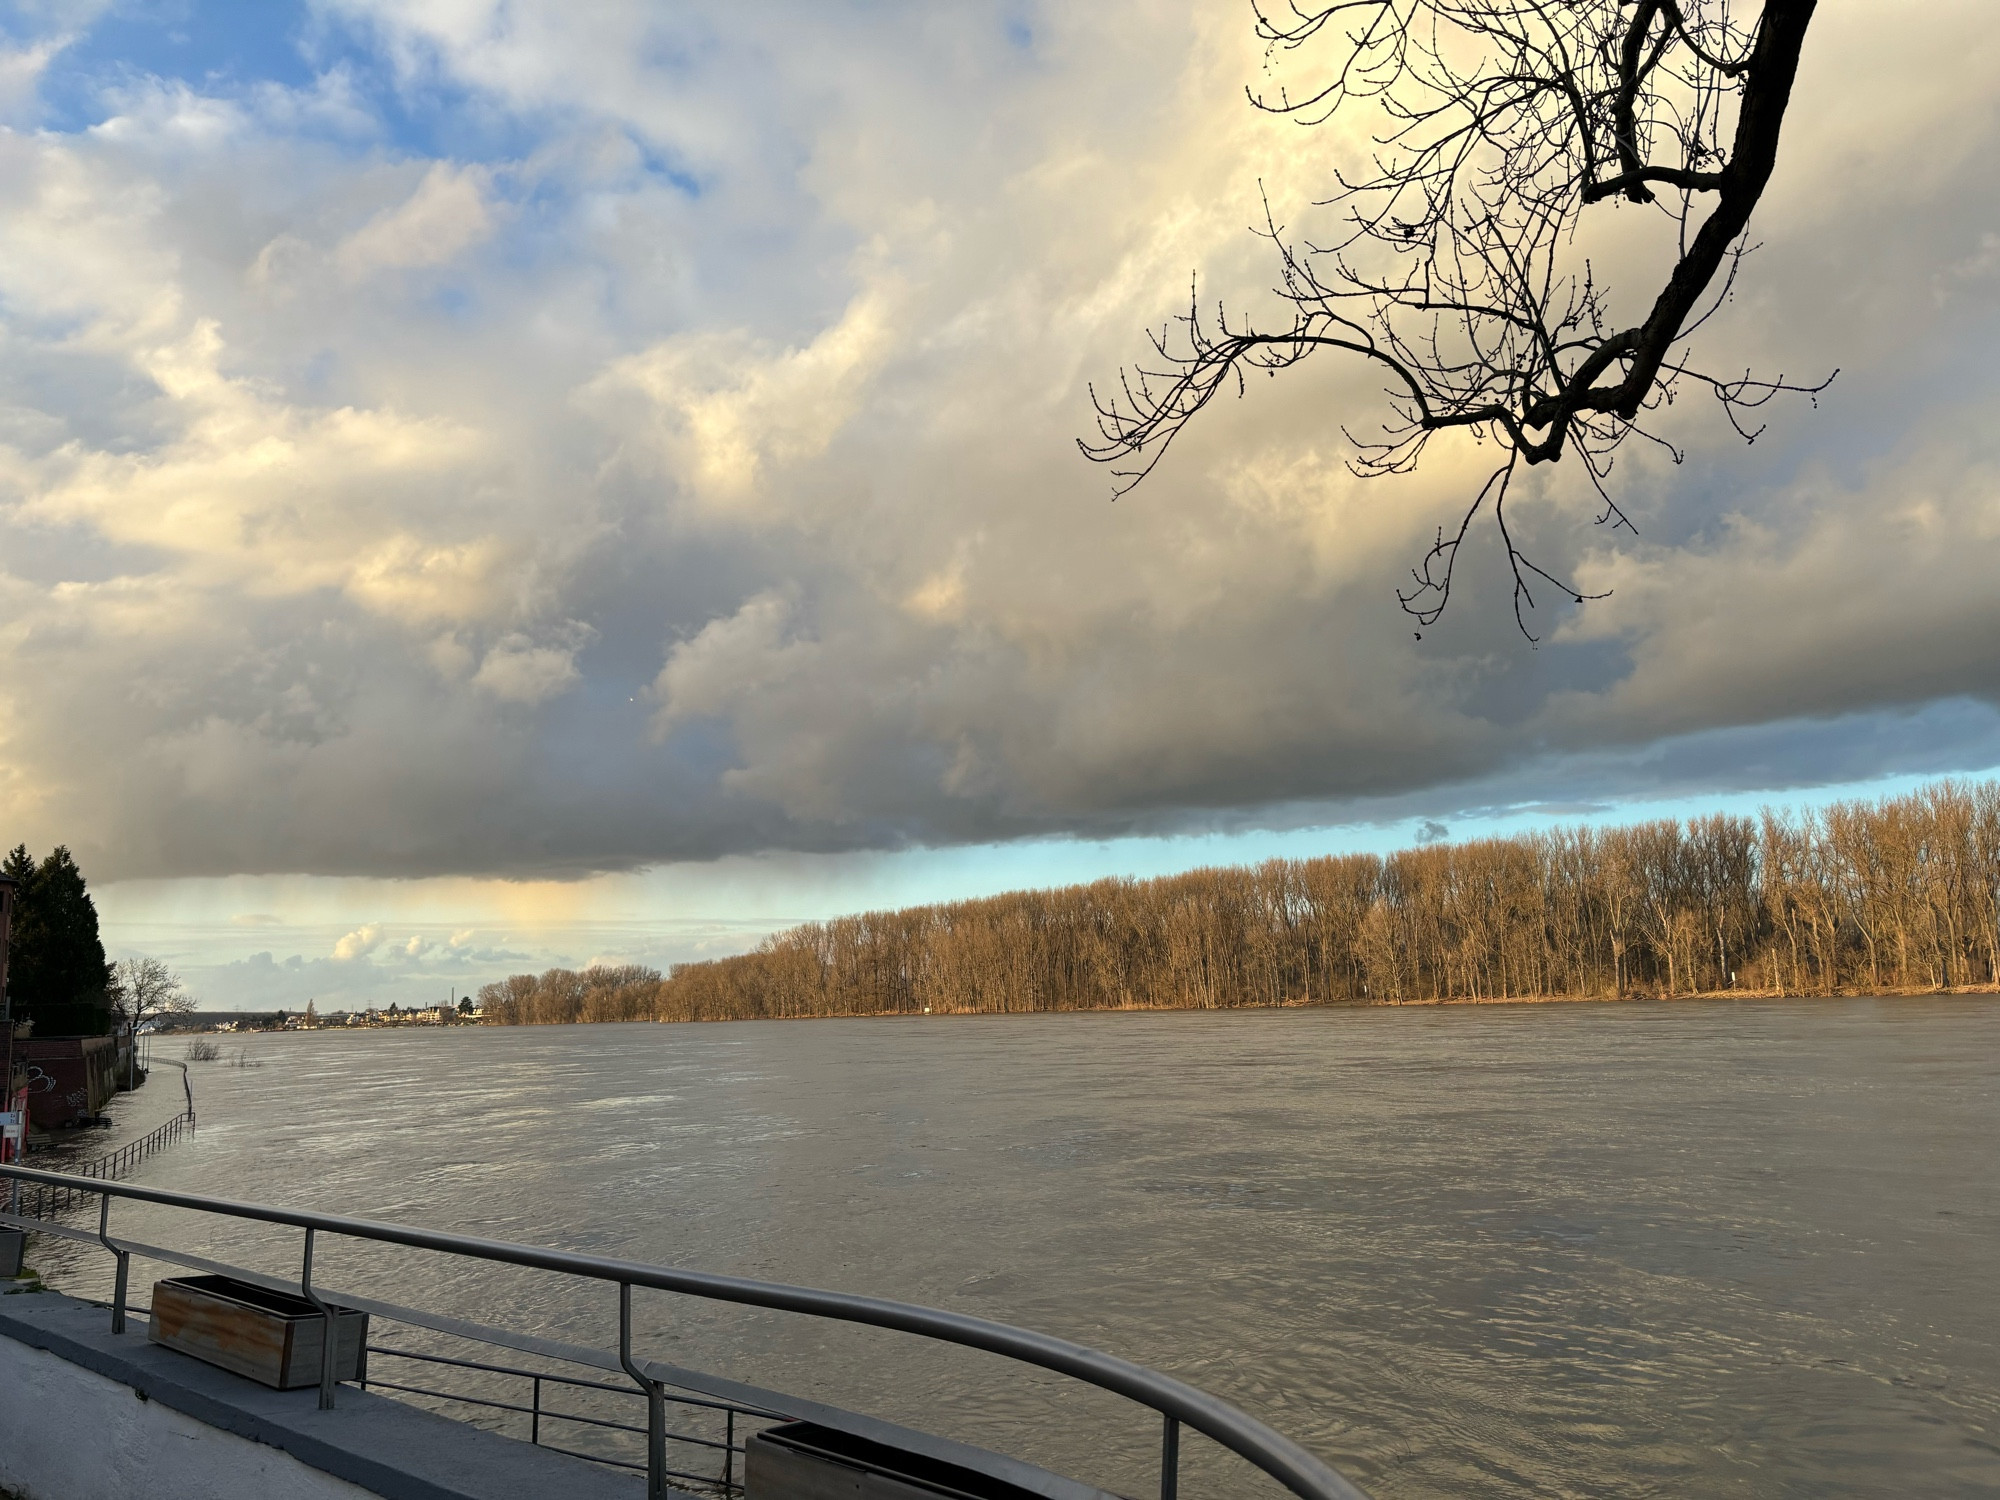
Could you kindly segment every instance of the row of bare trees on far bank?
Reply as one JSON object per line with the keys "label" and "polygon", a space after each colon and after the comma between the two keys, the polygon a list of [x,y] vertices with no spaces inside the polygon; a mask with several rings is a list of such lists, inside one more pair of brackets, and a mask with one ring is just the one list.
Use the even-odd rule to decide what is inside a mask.
{"label": "row of bare trees on far bank", "polygon": [[1724,814],[1607,828],[1580,827],[1404,850],[1207,869],[1149,880],[1120,879],[808,923],[774,935],[749,954],[657,970],[634,966],[513,976],[480,991],[488,1017],[512,1024],[1129,1008],[1189,1008],[1675,995],[1732,990],[1801,994],[1987,986],[2000,982],[2000,783],[1936,782],[1908,795],[1749,818]]}

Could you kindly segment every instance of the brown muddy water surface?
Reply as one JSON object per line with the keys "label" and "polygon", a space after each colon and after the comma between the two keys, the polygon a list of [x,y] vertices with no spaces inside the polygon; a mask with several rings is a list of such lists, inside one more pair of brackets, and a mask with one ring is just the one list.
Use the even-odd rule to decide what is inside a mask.
{"label": "brown muddy water surface", "polygon": [[[1225,1396],[1326,1456],[1380,1497],[2000,1495],[2000,1001],[1951,998],[1042,1016],[270,1035],[242,1039],[251,1067],[197,1063],[198,1135],[141,1169],[148,1183],[913,1300],[1024,1324],[1149,1363]],[[1008,1449],[1132,1495],[1149,1492],[1157,1429],[1126,1404],[985,1358],[902,1339],[641,1294],[646,1352]],[[322,1250],[326,1281],[391,1299],[604,1346],[616,1335],[609,1289],[337,1245]],[[114,1229],[296,1274],[296,1238],[134,1206],[114,1212]],[[1184,1495],[1277,1492],[1196,1439]],[[45,1245],[36,1255],[60,1286],[102,1293],[110,1257]],[[179,1080],[164,1068],[125,1108],[132,1131],[167,1109]]]}

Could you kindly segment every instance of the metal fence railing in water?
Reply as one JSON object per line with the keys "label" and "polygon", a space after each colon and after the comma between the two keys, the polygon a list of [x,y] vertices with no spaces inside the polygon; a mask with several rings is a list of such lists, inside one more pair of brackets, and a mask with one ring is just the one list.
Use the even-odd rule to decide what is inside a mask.
{"label": "metal fence railing in water", "polygon": [[[79,1164],[65,1166],[66,1175],[100,1181],[120,1180],[148,1158],[193,1133],[197,1117],[186,1065],[170,1062],[165,1065],[181,1068],[185,1102],[184,1110],[145,1135],[109,1153]],[[77,1190],[37,1184],[32,1192],[22,1192],[16,1183],[7,1194],[14,1213],[41,1221],[68,1211],[76,1200]]]}
{"label": "metal fence railing in water", "polygon": [[[134,1257],[223,1276],[307,1300],[327,1321],[318,1397],[323,1408],[336,1404],[335,1317],[343,1309],[503,1352],[489,1359],[464,1359],[371,1339],[353,1383],[525,1419],[529,1441],[592,1461],[646,1473],[648,1497],[666,1497],[669,1479],[689,1482],[726,1497],[741,1497],[749,1437],[776,1422],[799,1422],[959,1468],[1047,1497],[1103,1494],[1020,1461],[820,1402],[641,1357],[634,1349],[633,1293],[645,1290],[892,1331],[992,1354],[1114,1393],[1150,1411],[1159,1427],[1159,1500],[1179,1500],[1183,1427],[1203,1435],[1256,1467],[1301,1500],[1367,1500],[1363,1492],[1305,1449],[1216,1397],[1155,1371],[1074,1343],[986,1319],[890,1300],[699,1272],[330,1214],[243,1202],[0,1164],[18,1187],[97,1197],[96,1231],[16,1214],[0,1214],[0,1223],[102,1247],[116,1258],[111,1330],[125,1330],[130,1262]],[[616,1349],[589,1347],[325,1288],[313,1280],[314,1249],[321,1235],[414,1249],[478,1263],[550,1272],[618,1288]],[[111,1234],[111,1208],[118,1198],[302,1231],[297,1277],[279,1277]],[[592,1432],[633,1443],[623,1454],[576,1447]],[[445,1389],[435,1383],[450,1374],[474,1381],[478,1389]]]}

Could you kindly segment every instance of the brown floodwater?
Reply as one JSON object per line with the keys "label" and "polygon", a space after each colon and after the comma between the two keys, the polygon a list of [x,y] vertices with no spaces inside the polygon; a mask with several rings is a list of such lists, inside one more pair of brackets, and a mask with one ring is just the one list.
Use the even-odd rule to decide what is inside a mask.
{"label": "brown floodwater", "polygon": [[[1020,1323],[1144,1361],[1221,1394],[1317,1451],[1386,1500],[1439,1496],[1875,1496],[2000,1494],[2000,1002],[1949,998],[1040,1016],[268,1035],[229,1042],[251,1065],[195,1064],[198,1134],[142,1169],[148,1183],[914,1300]],[[1158,1435],[1132,1408],[989,1358],[655,1296],[642,1302],[648,1353],[1002,1447],[1131,1494],[1147,1492]],[[357,1291],[601,1345],[616,1327],[604,1289],[334,1247],[324,1276]],[[287,1271],[297,1238],[120,1207],[113,1228]],[[1232,1460],[1195,1444],[1185,1494],[1275,1494]],[[59,1285],[101,1292],[109,1257],[45,1247],[38,1253]],[[169,1109],[179,1081],[168,1070],[121,1107],[129,1132]]]}

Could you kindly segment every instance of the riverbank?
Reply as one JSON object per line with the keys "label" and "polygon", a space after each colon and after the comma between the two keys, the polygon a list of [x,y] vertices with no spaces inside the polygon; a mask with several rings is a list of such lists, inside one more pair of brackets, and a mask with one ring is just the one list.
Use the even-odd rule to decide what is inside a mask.
{"label": "riverbank", "polygon": [[1112,1005],[1007,1008],[937,1007],[772,1014],[673,1016],[615,1015],[484,1020],[483,1025],[524,1027],[584,1024],[628,1024],[635,1021],[662,1024],[727,1023],[741,1021],[799,1021],[931,1017],[983,1017],[1040,1015],[1228,1013],[1287,1010],[1355,1010],[1589,1004],[1670,1004],[1691,1001],[1826,1000],[1866,998],[1896,999],[2000,994],[2000,985],[1982,984],[1936,988],[1845,988],[1829,993],[1809,993],[1771,988],[1741,988],[1674,993],[1481,995],[1321,1001],[1289,1000],[1263,1004],[1215,1006],[1129,1002]]}
{"label": "riverbank", "polygon": [[1827,992],[1809,992],[1771,988],[1737,988],[1676,993],[1634,992],[1623,995],[1587,994],[1451,997],[1362,1003],[1407,1007],[1478,1005],[1652,1002],[1665,1003],[1693,1000],[1807,1000],[1873,998],[1908,998],[1962,995],[2000,995],[2000,985],[1982,984],[1940,988],[1922,987],[1843,988]]}
{"label": "riverbank", "polygon": [[[1639,989],[1620,995],[1605,993],[1547,993],[1414,996],[1404,998],[1311,1000],[1303,998],[1230,1005],[1124,1001],[1117,1004],[991,1007],[953,1006],[693,1014],[649,1014],[646,1007],[622,1004],[541,1009],[526,1006],[448,1025],[351,1026],[332,1024],[258,1032],[238,1032],[232,1036],[272,1035],[443,1034],[469,1027],[648,1023],[663,1024],[903,1018],[1044,1015],[1215,1013],[1282,1010],[1348,1010],[1547,1005],[1673,1003],[1689,1001],[1752,1001],[2000,995],[2000,985],[1976,984],[1945,987],[1844,987],[1830,992],[1744,986],[1673,993]],[[199,1066],[238,1068],[262,1066],[239,1047],[215,1058],[191,1058]],[[187,1039],[198,1046],[206,1037],[195,1031]],[[591,971],[572,977],[588,981]]]}

